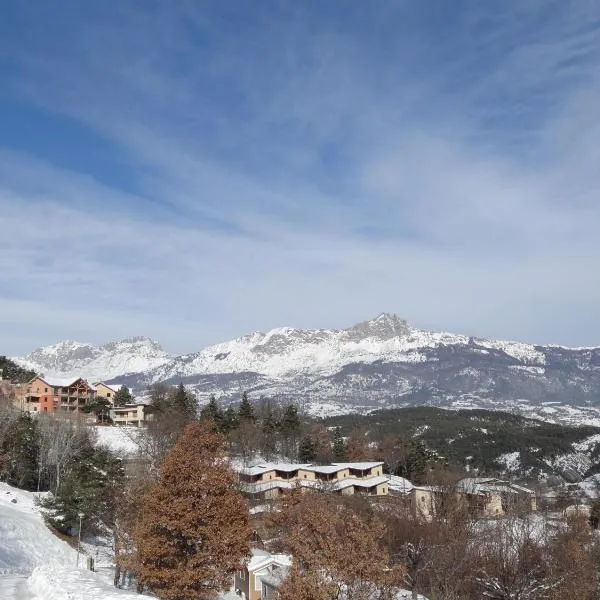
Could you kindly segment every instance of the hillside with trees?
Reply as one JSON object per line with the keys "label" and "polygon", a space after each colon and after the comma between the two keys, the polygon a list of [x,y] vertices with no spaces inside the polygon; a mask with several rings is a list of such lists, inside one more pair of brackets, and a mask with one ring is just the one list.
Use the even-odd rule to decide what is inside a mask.
{"label": "hillside with trees", "polygon": [[2,374],[2,379],[6,380],[13,383],[25,383],[36,377],[36,372],[32,370],[21,367],[13,361],[5,356],[0,355],[0,371]]}

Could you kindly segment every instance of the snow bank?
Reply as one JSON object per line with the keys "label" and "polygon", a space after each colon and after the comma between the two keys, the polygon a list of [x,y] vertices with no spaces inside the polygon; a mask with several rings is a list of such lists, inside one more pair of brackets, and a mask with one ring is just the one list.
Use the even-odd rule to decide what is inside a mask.
{"label": "snow bank", "polygon": [[122,590],[118,590],[108,583],[100,579],[92,572],[74,569],[41,566],[34,570],[28,581],[28,587],[36,600],[126,600],[141,599],[138,594]]}
{"label": "snow bank", "polygon": [[140,432],[138,428],[134,427],[106,426],[93,426],[93,430],[97,436],[97,444],[106,446],[115,452],[121,454],[135,454],[139,451],[139,447],[136,442],[137,436]]}
{"label": "snow bank", "polygon": [[34,494],[14,488],[4,483],[0,483],[0,573],[30,573],[36,566],[45,565],[76,564],[76,552],[69,546],[54,535],[45,525],[37,507],[34,502]]}

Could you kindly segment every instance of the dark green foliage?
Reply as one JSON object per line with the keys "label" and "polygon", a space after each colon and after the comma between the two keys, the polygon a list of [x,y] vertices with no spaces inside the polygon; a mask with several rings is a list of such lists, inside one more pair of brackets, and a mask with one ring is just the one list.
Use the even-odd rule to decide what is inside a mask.
{"label": "dark green foliage", "polygon": [[163,384],[156,384],[151,388],[150,402],[144,409],[145,413],[154,415],[156,419],[170,421],[179,423],[184,425],[197,419],[197,406],[196,399],[193,393],[186,390],[184,385],[181,382],[176,388],[170,387]]}
{"label": "dark green foliage", "polygon": [[280,425],[280,431],[283,436],[288,437],[297,436],[300,430],[300,421],[296,405],[290,404],[285,407],[282,419]]}
{"label": "dark green foliage", "polygon": [[41,503],[46,521],[60,532],[72,534],[77,530],[79,522],[78,513],[83,513],[82,530],[85,535],[92,535],[104,532],[114,519],[116,491],[123,485],[124,472],[121,460],[117,458],[106,448],[95,448],[90,441],[64,477],[56,494],[45,498]]}
{"label": "dark green foliage", "polygon": [[[407,408],[376,411],[368,415],[347,415],[325,419],[324,424],[329,427],[341,427],[345,432],[360,427],[367,428],[375,440],[391,435],[409,439],[419,439],[424,448],[414,448],[407,453],[413,463],[409,470],[420,470],[423,459],[420,452],[425,449],[429,462],[434,452],[438,460],[459,468],[464,467],[468,456],[470,464],[479,474],[494,475],[500,471],[499,457],[510,452],[520,452],[521,463],[525,469],[531,468],[533,473],[549,469],[543,460],[560,454],[572,452],[572,444],[600,432],[599,427],[579,427],[553,424],[504,412],[481,410],[446,410],[433,407],[411,407]],[[406,466],[399,469],[406,472]]]}
{"label": "dark green foliage", "polygon": [[27,383],[36,376],[36,371],[25,369],[19,366],[13,361],[4,356],[0,356],[0,371],[2,371],[2,378],[13,383]]}
{"label": "dark green foliage", "polygon": [[96,396],[96,398],[91,402],[85,405],[82,410],[87,413],[92,413],[96,415],[98,422],[103,423],[112,422],[109,416],[109,412],[111,407],[110,401],[106,398],[101,396]]}
{"label": "dark green foliage", "polygon": [[184,383],[180,383],[171,395],[172,396],[170,401],[171,405],[175,411],[184,416],[190,421],[196,420],[197,414],[197,405],[196,400],[193,394],[185,389]]}
{"label": "dark green foliage", "polygon": [[302,463],[311,463],[315,461],[317,454],[317,445],[315,441],[311,435],[305,435],[301,440],[299,445],[298,454],[298,460]]}
{"label": "dark green foliage", "polygon": [[131,404],[134,399],[128,388],[125,386],[121,386],[121,388],[116,392],[114,396],[113,401],[114,406],[121,407],[127,404]]}
{"label": "dark green foliage", "polygon": [[203,407],[200,413],[200,420],[203,421],[210,420],[214,422],[217,431],[222,432],[224,429],[224,416],[223,412],[219,406],[214,395],[212,395],[207,405]]}
{"label": "dark green foliage", "polygon": [[223,432],[229,432],[234,430],[239,427],[239,422],[238,418],[237,413],[233,407],[229,406],[225,411],[223,415]]}
{"label": "dark green foliage", "polygon": [[243,392],[241,401],[238,408],[238,417],[240,422],[247,421],[256,421],[256,417],[253,406],[249,400],[247,392]]}
{"label": "dark green foliage", "polygon": [[269,402],[266,408],[265,414],[262,419],[262,446],[261,450],[267,458],[276,452],[276,445],[277,423]]}
{"label": "dark green foliage", "polygon": [[7,425],[0,447],[0,479],[19,488],[30,490],[35,490],[37,485],[38,447],[36,433],[36,423],[29,413],[19,413],[12,416],[11,421]]}
{"label": "dark green foliage", "polygon": [[344,462],[346,459],[346,444],[342,432],[341,428],[337,427],[334,431],[333,440],[333,456],[335,462]]}

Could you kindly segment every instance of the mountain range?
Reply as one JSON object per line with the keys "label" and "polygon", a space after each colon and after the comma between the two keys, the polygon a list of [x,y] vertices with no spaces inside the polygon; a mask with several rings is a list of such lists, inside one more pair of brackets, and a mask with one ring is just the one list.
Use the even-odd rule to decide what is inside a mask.
{"label": "mountain range", "polygon": [[49,376],[82,376],[90,380],[105,380],[127,384],[140,396],[155,382],[183,383],[195,390],[202,403],[213,393],[225,403],[239,399],[242,391],[247,390],[252,398],[264,397],[300,403],[311,414],[328,415],[421,404],[459,408],[496,408],[554,420],[600,422],[600,347],[571,348],[481,339],[463,335],[427,331],[411,327],[397,315],[384,314],[346,329],[301,330],[289,327],[277,328],[266,333],[256,332],[185,355],[171,356],[163,350],[158,342],[145,338],[132,338],[99,346],[67,341],[38,349],[23,357],[14,357],[17,363]]}

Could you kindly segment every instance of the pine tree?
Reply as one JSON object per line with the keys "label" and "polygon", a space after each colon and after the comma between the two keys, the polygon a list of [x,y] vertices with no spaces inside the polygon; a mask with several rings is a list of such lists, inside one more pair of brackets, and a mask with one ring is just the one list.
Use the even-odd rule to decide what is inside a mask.
{"label": "pine tree", "polygon": [[337,427],[334,432],[333,441],[333,451],[334,461],[339,462],[344,462],[346,459],[346,446],[344,438],[342,434],[341,428]]}
{"label": "pine tree", "polygon": [[220,408],[214,395],[211,396],[207,405],[203,407],[200,413],[200,418],[203,422],[208,420],[213,422],[219,432],[223,431],[223,423],[224,417],[223,412]]}
{"label": "pine tree", "polygon": [[227,433],[236,429],[239,427],[239,422],[237,414],[235,410],[231,405],[224,411],[223,422],[223,431]]}
{"label": "pine tree", "polygon": [[266,459],[269,459],[276,450],[276,442],[275,435],[276,437],[277,424],[269,403],[267,407],[265,415],[262,422],[262,451]]}
{"label": "pine tree", "polygon": [[302,463],[311,463],[315,461],[317,453],[317,449],[316,444],[314,440],[311,435],[305,435],[301,440],[299,445],[298,454],[298,460]]}
{"label": "pine tree", "polygon": [[170,400],[171,408],[187,421],[192,421],[196,419],[197,415],[197,405],[196,400],[193,394],[185,389],[184,383],[180,383],[172,394]]}
{"label": "pine tree", "polygon": [[291,459],[295,459],[297,442],[300,432],[300,420],[298,414],[297,407],[291,403],[290,405],[286,406],[279,427],[279,431],[283,442],[282,452]]}
{"label": "pine tree", "polygon": [[247,507],[243,498],[236,489],[237,478],[227,464],[226,439],[216,432],[212,423],[207,422],[188,425],[163,463],[158,480],[144,499],[140,521],[136,533],[139,563],[138,574],[140,582],[151,589],[160,598],[166,600],[207,600],[215,598],[218,593],[230,586],[232,576],[248,553],[251,532]]}
{"label": "pine tree", "polygon": [[120,407],[133,402],[133,397],[128,388],[123,385],[115,394],[113,399],[113,403],[115,407]]}
{"label": "pine tree", "polygon": [[106,398],[102,396],[97,396],[93,401],[85,405],[82,410],[86,413],[91,413],[95,414],[98,422],[103,423],[107,421],[110,421],[109,417],[109,413],[111,406],[110,401]]}
{"label": "pine tree", "polygon": [[247,392],[243,391],[242,398],[238,408],[238,417],[240,422],[245,421],[250,421],[255,422],[256,418],[253,406],[249,400]]}

